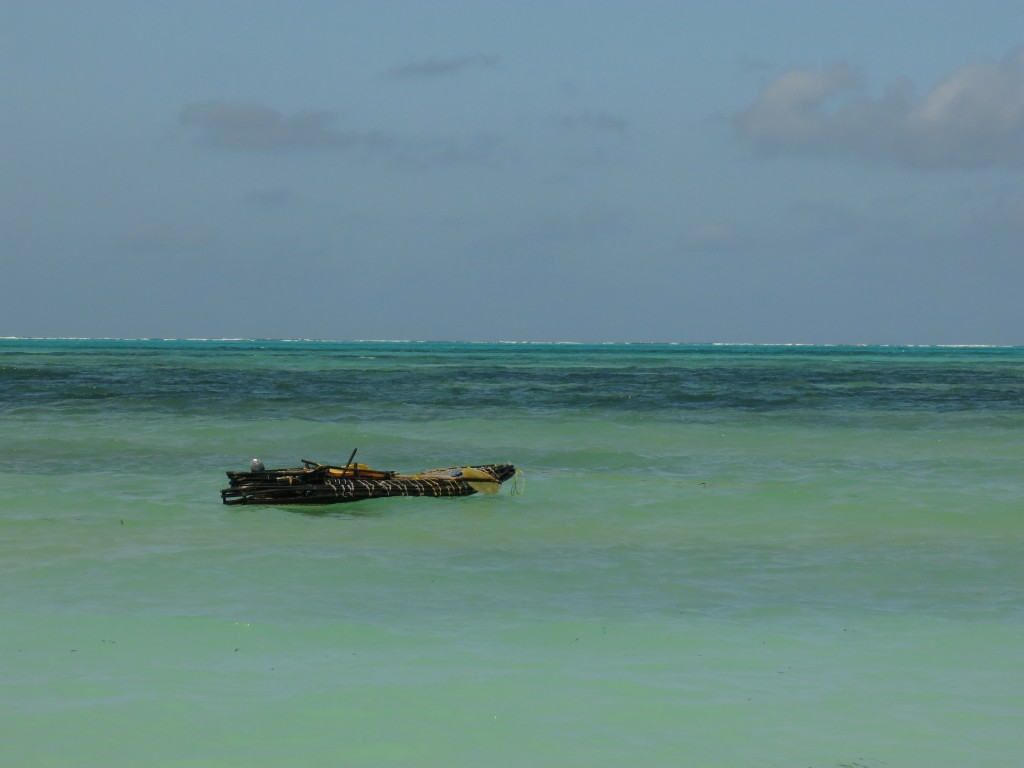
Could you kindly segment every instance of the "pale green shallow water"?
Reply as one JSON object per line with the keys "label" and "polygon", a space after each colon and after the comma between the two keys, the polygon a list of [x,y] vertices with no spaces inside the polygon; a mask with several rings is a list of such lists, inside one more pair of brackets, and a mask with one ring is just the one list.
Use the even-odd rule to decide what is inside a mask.
{"label": "pale green shallow water", "polygon": [[[774,767],[1019,766],[1024,758],[1024,443],[1024,350],[165,342],[7,341],[0,341],[0,736],[4,764],[23,766],[769,766]],[[407,471],[462,462],[513,461],[527,473],[523,496],[378,500],[310,514],[279,508],[228,508],[218,501],[225,470],[243,468],[255,454],[271,465],[294,465],[299,458],[343,461],[354,446],[365,463]]]}

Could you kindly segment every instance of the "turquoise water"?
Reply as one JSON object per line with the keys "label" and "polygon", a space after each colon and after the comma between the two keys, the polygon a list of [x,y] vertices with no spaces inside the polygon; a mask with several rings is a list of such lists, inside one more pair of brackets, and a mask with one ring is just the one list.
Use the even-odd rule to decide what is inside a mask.
{"label": "turquoise water", "polygon": [[[3,340],[0,345],[0,742],[5,764],[23,766],[759,766],[787,768],[1020,765],[1024,748],[1024,349],[745,347],[715,346]],[[271,466],[295,466],[300,458],[342,462],[356,446],[364,463],[405,472],[462,463],[513,461],[526,472],[525,495],[444,499],[387,499],[310,511],[220,505],[225,469],[244,469],[255,455]]]}

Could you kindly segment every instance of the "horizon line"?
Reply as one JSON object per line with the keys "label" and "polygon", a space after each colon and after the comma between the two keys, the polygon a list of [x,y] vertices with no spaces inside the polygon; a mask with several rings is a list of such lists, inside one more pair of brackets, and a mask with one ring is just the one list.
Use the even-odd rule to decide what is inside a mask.
{"label": "horizon line", "polygon": [[672,346],[713,347],[808,347],[831,348],[851,347],[862,348],[870,347],[891,348],[949,348],[1006,349],[1021,348],[1024,344],[961,343],[841,342],[745,342],[723,341],[602,341],[506,339],[492,340],[448,339],[348,339],[285,337],[122,337],[104,336],[94,337],[72,336],[0,336],[0,341],[70,341],[93,342],[176,342],[249,343],[271,342],[280,343],[367,344],[453,344],[486,345],[587,346]]}

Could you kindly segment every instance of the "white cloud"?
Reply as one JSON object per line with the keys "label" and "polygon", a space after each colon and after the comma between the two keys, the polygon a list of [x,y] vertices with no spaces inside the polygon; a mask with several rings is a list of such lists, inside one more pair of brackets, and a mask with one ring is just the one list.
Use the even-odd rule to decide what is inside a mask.
{"label": "white cloud", "polygon": [[218,149],[249,150],[344,149],[357,146],[384,146],[392,143],[389,138],[380,133],[341,130],[335,126],[336,114],[324,111],[302,111],[287,115],[260,104],[219,101],[192,102],[182,109],[178,119],[185,125],[196,129],[203,140]]}
{"label": "white cloud", "polygon": [[896,162],[919,167],[975,167],[1024,164],[1024,49],[998,62],[984,61],[961,67],[934,85],[921,99],[914,99],[910,86],[895,82],[880,97],[865,93],[860,76],[845,64],[821,70],[793,68],[767,83],[755,103],[733,118],[739,134],[765,151],[848,156],[866,160]]}
{"label": "white cloud", "polygon": [[556,118],[559,126],[568,130],[585,130],[622,135],[628,132],[629,122],[624,118],[611,112],[603,111],[582,110],[570,113],[565,113]]}
{"label": "white cloud", "polygon": [[183,227],[167,226],[148,223],[138,225],[119,239],[119,244],[125,251],[137,255],[152,255],[161,256],[198,250],[212,244],[216,239],[216,233],[208,227],[199,226]]}
{"label": "white cloud", "polygon": [[459,74],[468,70],[477,69],[493,69],[497,67],[500,58],[494,55],[479,54],[475,55],[425,59],[394,68],[386,73],[389,77],[400,79],[444,77]]}
{"label": "white cloud", "polygon": [[387,157],[404,167],[419,168],[452,165],[491,165],[500,162],[502,152],[500,138],[482,133],[465,136],[418,136],[378,130],[359,131],[339,128],[335,112],[307,110],[286,114],[261,104],[223,101],[190,102],[178,113],[179,122],[197,135],[201,142],[217,150],[258,152],[293,151],[339,151],[368,150]]}
{"label": "white cloud", "polygon": [[245,196],[245,201],[255,206],[266,209],[278,208],[286,205],[292,200],[293,196],[289,189],[281,187],[275,187],[276,188],[260,189],[254,190]]}
{"label": "white cloud", "polygon": [[696,224],[687,229],[683,235],[683,242],[687,250],[710,252],[720,252],[732,250],[737,244],[739,240],[738,236],[728,224],[715,220],[708,220]]}

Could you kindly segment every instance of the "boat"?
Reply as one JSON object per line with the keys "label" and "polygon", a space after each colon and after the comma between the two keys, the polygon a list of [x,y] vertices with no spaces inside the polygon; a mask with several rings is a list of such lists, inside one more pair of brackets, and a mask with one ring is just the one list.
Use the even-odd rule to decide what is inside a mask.
{"label": "boat", "polygon": [[298,468],[268,469],[257,459],[253,459],[249,471],[226,471],[230,487],[221,490],[222,502],[228,505],[264,504],[271,505],[323,505],[399,496],[446,497],[467,496],[477,493],[496,494],[503,482],[517,477],[519,471],[510,463],[458,466],[429,470],[407,475],[396,471],[374,469],[366,465],[353,462],[355,450],[345,465],[332,465],[301,459],[303,466]]}

